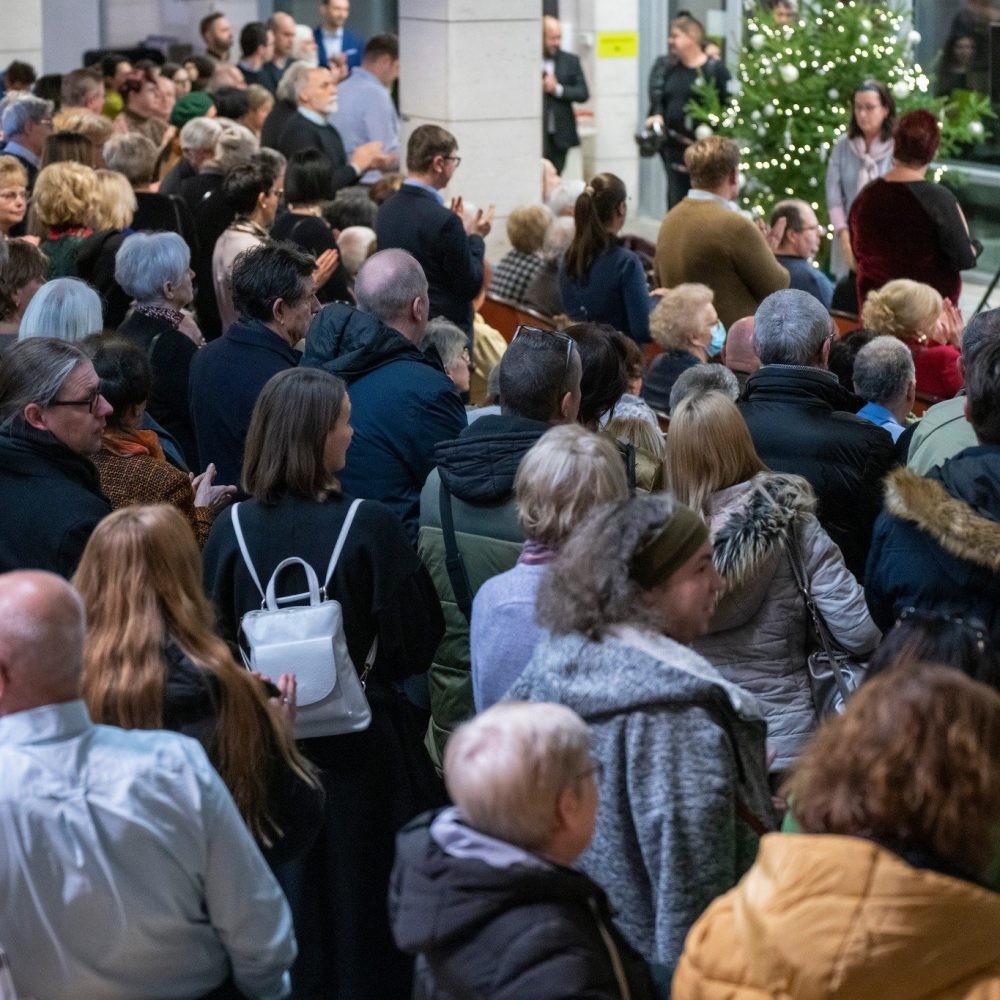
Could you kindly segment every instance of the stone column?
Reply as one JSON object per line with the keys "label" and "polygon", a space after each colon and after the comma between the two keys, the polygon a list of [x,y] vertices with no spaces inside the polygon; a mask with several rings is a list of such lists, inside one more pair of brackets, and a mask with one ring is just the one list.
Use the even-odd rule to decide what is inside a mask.
{"label": "stone column", "polygon": [[494,260],[506,250],[505,219],[513,207],[539,201],[541,189],[541,21],[539,0],[400,0],[400,94],[404,150],[409,133],[422,124],[437,124],[456,135],[462,162],[445,197],[460,195],[480,207],[496,204],[494,227],[488,241],[488,255]]}
{"label": "stone column", "polygon": [[19,0],[16,4],[12,2],[6,5],[3,29],[0,39],[0,71],[6,68],[12,60],[18,60],[26,62],[33,66],[40,76],[43,71],[42,64],[42,0]]}

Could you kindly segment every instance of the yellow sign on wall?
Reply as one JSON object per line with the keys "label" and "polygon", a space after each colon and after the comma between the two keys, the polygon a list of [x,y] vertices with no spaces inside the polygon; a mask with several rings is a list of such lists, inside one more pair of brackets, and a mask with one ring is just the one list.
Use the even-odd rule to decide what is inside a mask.
{"label": "yellow sign on wall", "polygon": [[597,49],[596,53],[598,58],[638,58],[638,32],[598,32],[597,37]]}

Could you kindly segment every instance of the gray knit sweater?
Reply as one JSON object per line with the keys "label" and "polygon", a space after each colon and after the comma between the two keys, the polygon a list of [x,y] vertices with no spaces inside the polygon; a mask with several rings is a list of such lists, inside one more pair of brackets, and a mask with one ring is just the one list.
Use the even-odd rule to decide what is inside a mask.
{"label": "gray knit sweater", "polygon": [[627,939],[647,960],[674,967],[689,928],[714,898],[732,888],[755,859],[759,837],[737,813],[739,802],[770,829],[774,824],[765,765],[765,728],[751,696],[727,682],[698,654],[666,637],[624,628],[596,643],[578,634],[544,638],[529,664],[508,693],[508,698],[562,703],[577,711],[591,727],[594,754],[604,767],[595,837],[578,865],[607,891]]}

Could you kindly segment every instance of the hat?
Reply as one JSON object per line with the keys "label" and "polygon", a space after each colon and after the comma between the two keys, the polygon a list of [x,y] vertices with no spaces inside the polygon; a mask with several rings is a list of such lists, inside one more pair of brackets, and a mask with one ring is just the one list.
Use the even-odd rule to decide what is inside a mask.
{"label": "hat", "polygon": [[212,97],[205,91],[194,91],[177,99],[170,117],[170,123],[177,128],[181,128],[191,120],[205,115],[214,103]]}

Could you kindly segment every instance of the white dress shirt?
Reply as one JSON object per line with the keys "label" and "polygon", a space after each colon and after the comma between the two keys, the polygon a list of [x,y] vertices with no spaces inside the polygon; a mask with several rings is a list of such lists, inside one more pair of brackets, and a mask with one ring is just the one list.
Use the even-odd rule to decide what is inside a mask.
{"label": "white dress shirt", "polygon": [[0,717],[0,933],[19,994],[42,998],[85,998],[89,1000],[190,1000],[210,992],[231,974],[236,986],[248,997],[279,1000],[291,991],[287,971],[297,954],[288,906],[226,789],[197,741],[172,733],[92,725],[83,701],[72,701]]}

